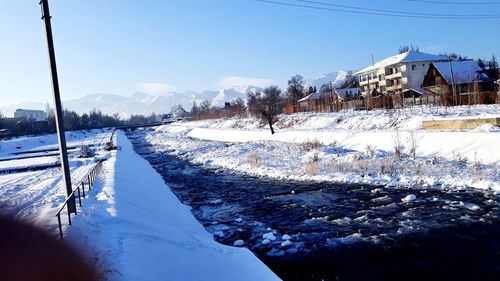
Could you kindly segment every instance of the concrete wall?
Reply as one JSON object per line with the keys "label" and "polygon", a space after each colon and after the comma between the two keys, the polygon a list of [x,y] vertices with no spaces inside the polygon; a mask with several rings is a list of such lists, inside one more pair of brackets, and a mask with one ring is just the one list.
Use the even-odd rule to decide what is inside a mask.
{"label": "concrete wall", "polygon": [[500,117],[495,118],[489,118],[467,119],[440,120],[433,120],[423,121],[422,125],[424,129],[429,130],[462,130],[473,129],[484,124],[491,124],[495,125],[500,126]]}

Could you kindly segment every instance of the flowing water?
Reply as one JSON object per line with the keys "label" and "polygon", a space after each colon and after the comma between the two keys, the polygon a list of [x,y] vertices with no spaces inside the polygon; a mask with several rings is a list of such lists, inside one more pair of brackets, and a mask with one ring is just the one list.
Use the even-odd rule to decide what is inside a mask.
{"label": "flowing water", "polygon": [[[192,212],[218,242],[232,246],[239,239],[284,280],[500,280],[500,203],[497,195],[490,191],[467,190],[455,191],[415,188],[390,188],[369,185],[308,182],[264,179],[223,170],[207,169],[161,151],[148,143],[141,131],[127,133],[137,153],[148,160],[183,203],[192,207]],[[412,193],[417,199],[408,203],[401,200]]]}

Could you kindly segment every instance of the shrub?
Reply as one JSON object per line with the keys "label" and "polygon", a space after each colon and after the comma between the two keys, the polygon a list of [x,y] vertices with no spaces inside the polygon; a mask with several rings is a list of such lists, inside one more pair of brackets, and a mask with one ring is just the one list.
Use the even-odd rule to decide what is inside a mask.
{"label": "shrub", "polygon": [[419,145],[418,140],[415,136],[414,131],[411,131],[410,134],[409,141],[410,145],[409,150],[409,156],[410,154],[413,159],[416,159],[416,152]]}
{"label": "shrub", "polygon": [[373,158],[375,155],[375,146],[371,145],[367,145],[365,148],[367,157],[369,157]]}
{"label": "shrub", "polygon": [[82,145],[80,149],[79,157],[82,158],[89,158],[95,156],[95,154],[93,150],[87,145]]}
{"label": "shrub", "polygon": [[320,168],[317,162],[309,161],[306,165],[304,169],[304,174],[316,174],[320,172]]}
{"label": "shrub", "polygon": [[322,144],[318,141],[320,140],[314,139],[316,140],[311,140],[304,143],[304,145],[305,149],[309,151],[314,149],[318,149],[321,145]]}
{"label": "shrub", "polygon": [[396,131],[396,135],[393,137],[394,153],[396,157],[401,158],[402,158],[404,149],[404,145],[402,143],[400,136],[399,131]]}
{"label": "shrub", "polygon": [[249,152],[247,156],[247,163],[248,163],[255,166],[260,166],[261,162],[261,158],[259,154],[255,152]]}

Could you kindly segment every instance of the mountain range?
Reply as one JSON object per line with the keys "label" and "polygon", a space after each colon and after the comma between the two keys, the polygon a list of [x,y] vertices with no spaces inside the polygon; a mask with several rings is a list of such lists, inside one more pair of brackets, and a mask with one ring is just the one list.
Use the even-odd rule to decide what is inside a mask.
{"label": "mountain range", "polygon": [[[187,110],[190,110],[194,102],[200,103],[204,100],[209,100],[213,106],[223,106],[226,101],[231,101],[237,98],[247,99],[248,93],[252,93],[263,89],[249,85],[239,85],[231,88],[217,91],[208,90],[201,92],[188,91],[182,92],[170,92],[158,95],[154,95],[138,92],[129,97],[111,94],[102,93],[90,94],[80,98],[64,101],[63,106],[67,109],[75,111],[80,114],[91,111],[93,109],[97,109],[106,114],[113,114],[117,113],[123,118],[127,118],[133,115],[148,115],[152,113],[165,113],[170,112],[173,107],[180,104]],[[331,73],[319,75],[311,79],[306,80],[305,87],[315,86],[319,89],[324,84],[331,82],[333,86],[340,86],[345,80],[346,76],[352,73],[347,71],[340,71]],[[46,104],[33,102],[23,103],[0,107],[0,111],[6,116],[13,116],[13,113],[17,108],[46,110]]]}

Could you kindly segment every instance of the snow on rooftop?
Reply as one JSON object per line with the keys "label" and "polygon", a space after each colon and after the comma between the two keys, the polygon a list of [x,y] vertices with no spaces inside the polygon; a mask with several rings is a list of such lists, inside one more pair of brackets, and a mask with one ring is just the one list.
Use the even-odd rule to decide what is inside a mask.
{"label": "snow on rooftop", "polygon": [[354,95],[361,94],[361,89],[357,87],[355,88],[350,88],[340,89],[336,89],[335,92],[341,99],[345,99],[345,96],[348,94]]}
{"label": "snow on rooftop", "polygon": [[322,95],[320,92],[318,92],[310,94],[303,98],[299,100],[298,101],[298,102],[302,102],[312,100],[317,100],[321,99]]}
{"label": "snow on rooftop", "polygon": [[385,59],[363,69],[354,74],[358,74],[374,70],[395,64],[407,62],[435,61],[449,60],[446,56],[437,55],[425,53],[414,51],[410,51],[408,52],[392,56]]}
{"label": "snow on rooftop", "polygon": [[450,68],[450,62],[437,62],[433,63],[437,69],[443,76],[450,85],[452,83],[451,72],[451,68],[453,68],[453,72],[455,83],[471,83],[478,78],[481,80],[489,80],[486,74],[479,74],[478,72],[481,70],[477,63],[473,60],[466,60],[464,61],[453,61]]}

